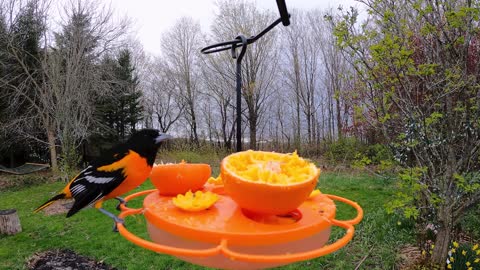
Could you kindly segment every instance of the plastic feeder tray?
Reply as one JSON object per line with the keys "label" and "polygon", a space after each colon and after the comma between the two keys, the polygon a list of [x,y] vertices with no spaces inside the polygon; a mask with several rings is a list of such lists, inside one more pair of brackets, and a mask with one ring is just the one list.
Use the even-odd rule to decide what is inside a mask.
{"label": "plastic feeder tray", "polygon": [[[144,214],[147,222],[147,228],[152,242],[140,238],[131,233],[121,224],[117,224],[120,234],[128,240],[139,246],[156,252],[168,254],[191,263],[204,266],[227,269],[258,269],[274,267],[291,263],[310,259],[329,254],[345,246],[352,238],[354,234],[354,225],[359,223],[363,216],[363,209],[356,203],[344,198],[332,195],[320,194],[304,202],[298,209],[287,216],[263,216],[243,211],[232,199],[224,194],[222,188],[212,188],[206,187],[205,190],[210,190],[219,194],[220,199],[209,209],[198,212],[187,212],[178,208],[173,204],[170,196],[161,196],[157,190],[149,190],[133,194],[124,199],[127,201],[139,196],[146,195],[141,209],[132,209],[121,205],[120,219],[131,215]],[[349,204],[357,210],[357,216],[351,220],[341,221],[335,219],[336,209],[334,200]],[[328,241],[332,226],[336,226],[346,229],[345,235],[333,243],[325,245]]]}

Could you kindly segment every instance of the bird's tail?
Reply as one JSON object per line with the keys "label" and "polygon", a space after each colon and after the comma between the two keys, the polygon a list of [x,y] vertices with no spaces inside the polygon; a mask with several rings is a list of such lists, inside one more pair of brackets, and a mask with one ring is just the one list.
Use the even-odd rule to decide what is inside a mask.
{"label": "bird's tail", "polygon": [[35,213],[36,213],[43,209],[47,207],[56,201],[60,199],[62,199],[66,198],[66,194],[65,193],[62,193],[58,194],[40,206],[33,211]]}

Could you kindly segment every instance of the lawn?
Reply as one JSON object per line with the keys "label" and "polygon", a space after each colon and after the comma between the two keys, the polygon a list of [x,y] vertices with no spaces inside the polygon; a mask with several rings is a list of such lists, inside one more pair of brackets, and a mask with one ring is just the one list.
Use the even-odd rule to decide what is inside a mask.
{"label": "lawn", "polygon": [[[17,208],[24,232],[11,236],[0,236],[0,269],[21,269],[25,267],[25,261],[35,252],[51,249],[70,249],[80,254],[95,258],[120,269],[206,269],[182,261],[167,255],[158,254],[138,247],[123,239],[119,234],[112,232],[112,221],[96,210],[86,209],[67,219],[62,215],[46,216],[42,214],[33,214],[32,210],[63,187],[63,183],[55,182],[23,187],[15,187],[0,192],[0,209]],[[346,197],[357,202],[364,208],[365,216],[361,223],[357,225],[354,240],[343,249],[327,256],[278,268],[280,269],[354,269],[361,262],[360,269],[392,269],[396,263],[398,251],[401,246],[414,241],[412,225],[396,216],[387,215],[384,210],[384,204],[388,202],[394,192],[393,184],[386,180],[366,175],[357,175],[333,173],[323,173],[320,178],[319,186],[323,193],[328,193]],[[143,217],[127,218],[128,229],[143,237],[147,237]],[[350,219],[356,214],[349,206],[338,204],[338,219]],[[134,192],[153,188],[152,184],[148,181]],[[108,210],[115,211],[116,200],[104,204]],[[343,233],[343,229],[333,230],[333,238],[339,238]],[[142,200],[136,200],[130,205],[139,207]],[[215,173],[219,169],[214,167]]]}

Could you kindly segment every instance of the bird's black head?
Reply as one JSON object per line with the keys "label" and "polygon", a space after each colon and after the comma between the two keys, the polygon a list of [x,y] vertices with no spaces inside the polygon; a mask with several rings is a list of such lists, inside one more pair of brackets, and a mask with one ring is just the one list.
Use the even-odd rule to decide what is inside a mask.
{"label": "bird's black head", "polygon": [[164,133],[160,133],[157,129],[144,129],[137,132],[133,133],[126,143],[130,149],[147,158],[148,165],[153,165],[157,152],[162,142],[171,138],[173,138],[169,135]]}

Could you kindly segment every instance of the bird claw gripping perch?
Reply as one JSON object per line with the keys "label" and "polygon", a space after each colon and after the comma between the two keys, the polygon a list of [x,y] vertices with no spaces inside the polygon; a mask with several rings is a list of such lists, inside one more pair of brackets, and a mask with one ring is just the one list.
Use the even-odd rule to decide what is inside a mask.
{"label": "bird claw gripping perch", "polygon": [[120,197],[115,197],[115,199],[119,201],[119,202],[116,207],[117,210],[120,211],[121,211],[121,205],[124,204],[122,205],[127,206],[127,201],[124,199]]}
{"label": "bird claw gripping perch", "polygon": [[118,232],[117,223],[121,224],[126,227],[124,223],[125,223],[124,219],[118,217],[113,214],[102,208],[98,208],[99,211],[106,215],[114,220],[113,232]]}
{"label": "bird claw gripping perch", "polygon": [[118,218],[118,216],[115,220],[114,218],[114,225],[112,231],[117,233],[119,232],[118,230],[117,223],[119,223],[123,225],[124,227],[128,227],[125,224],[125,223],[124,219]]}

